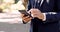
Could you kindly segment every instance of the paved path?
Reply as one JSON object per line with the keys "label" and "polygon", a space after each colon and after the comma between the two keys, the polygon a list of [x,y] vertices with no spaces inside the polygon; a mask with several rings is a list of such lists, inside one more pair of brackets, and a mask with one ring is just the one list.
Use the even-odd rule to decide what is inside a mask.
{"label": "paved path", "polygon": [[17,20],[17,21],[21,21],[21,18],[19,18],[20,16],[20,14],[12,14],[4,13],[0,13],[0,32],[29,32],[30,24],[29,23],[27,24],[18,23],[16,24],[12,24],[8,23],[9,21],[13,22]]}
{"label": "paved path", "polygon": [[29,32],[30,25],[28,24],[30,23],[26,24],[15,24],[3,23],[0,22],[0,32]]}

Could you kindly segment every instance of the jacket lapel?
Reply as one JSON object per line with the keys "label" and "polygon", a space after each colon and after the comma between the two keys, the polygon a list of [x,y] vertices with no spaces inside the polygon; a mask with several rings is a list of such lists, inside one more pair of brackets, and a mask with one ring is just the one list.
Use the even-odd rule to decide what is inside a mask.
{"label": "jacket lapel", "polygon": [[[41,7],[44,2],[44,0],[42,0],[40,4]],[[46,0],[47,4],[49,4],[50,0]]]}

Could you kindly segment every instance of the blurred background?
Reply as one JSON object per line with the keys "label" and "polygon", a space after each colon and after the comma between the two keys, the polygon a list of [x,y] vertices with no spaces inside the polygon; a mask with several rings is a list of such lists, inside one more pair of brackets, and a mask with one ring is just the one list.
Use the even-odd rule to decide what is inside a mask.
{"label": "blurred background", "polygon": [[10,12],[18,10],[25,10],[26,9],[27,1],[28,0],[0,0],[0,10],[2,10],[2,12]]}
{"label": "blurred background", "polygon": [[[29,32],[30,24],[31,23],[24,24],[21,22],[22,20],[20,16],[20,12],[17,10],[26,10],[27,6],[28,0],[0,0],[0,32]],[[19,20],[20,23],[18,23]]]}

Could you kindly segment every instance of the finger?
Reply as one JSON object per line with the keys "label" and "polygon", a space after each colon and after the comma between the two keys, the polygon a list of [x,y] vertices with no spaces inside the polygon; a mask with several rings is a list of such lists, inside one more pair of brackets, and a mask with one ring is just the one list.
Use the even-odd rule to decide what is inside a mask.
{"label": "finger", "polygon": [[27,12],[30,14],[31,10],[31,9]]}
{"label": "finger", "polygon": [[26,19],[22,19],[25,21],[29,21],[33,18],[28,18]]}
{"label": "finger", "polygon": [[38,14],[31,14],[31,15],[33,18],[38,16],[36,15]]}
{"label": "finger", "polygon": [[30,14],[34,9],[31,9],[27,12]]}
{"label": "finger", "polygon": [[34,9],[34,11],[38,12],[42,12],[38,9]]}
{"label": "finger", "polygon": [[31,17],[27,16],[25,17],[21,18],[23,19],[26,19]]}
{"label": "finger", "polygon": [[37,9],[38,10],[36,11],[41,13],[41,11]]}
{"label": "finger", "polygon": [[21,17],[25,16],[23,15],[25,14],[21,14]]}
{"label": "finger", "polygon": [[30,9],[28,12],[29,14],[32,13],[36,13],[38,9]]}

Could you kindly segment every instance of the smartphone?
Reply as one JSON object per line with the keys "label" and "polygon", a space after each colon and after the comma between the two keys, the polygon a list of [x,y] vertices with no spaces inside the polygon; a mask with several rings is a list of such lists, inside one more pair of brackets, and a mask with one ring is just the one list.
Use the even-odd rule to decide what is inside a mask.
{"label": "smartphone", "polygon": [[19,10],[20,13],[25,14],[25,16],[29,16],[28,15],[30,16],[30,14],[25,11],[27,10]]}
{"label": "smartphone", "polygon": [[[25,14],[23,17],[26,16],[32,17],[31,14],[27,13],[26,10],[19,10],[20,13]],[[23,20],[23,24],[26,24],[28,22],[24,22]]]}

